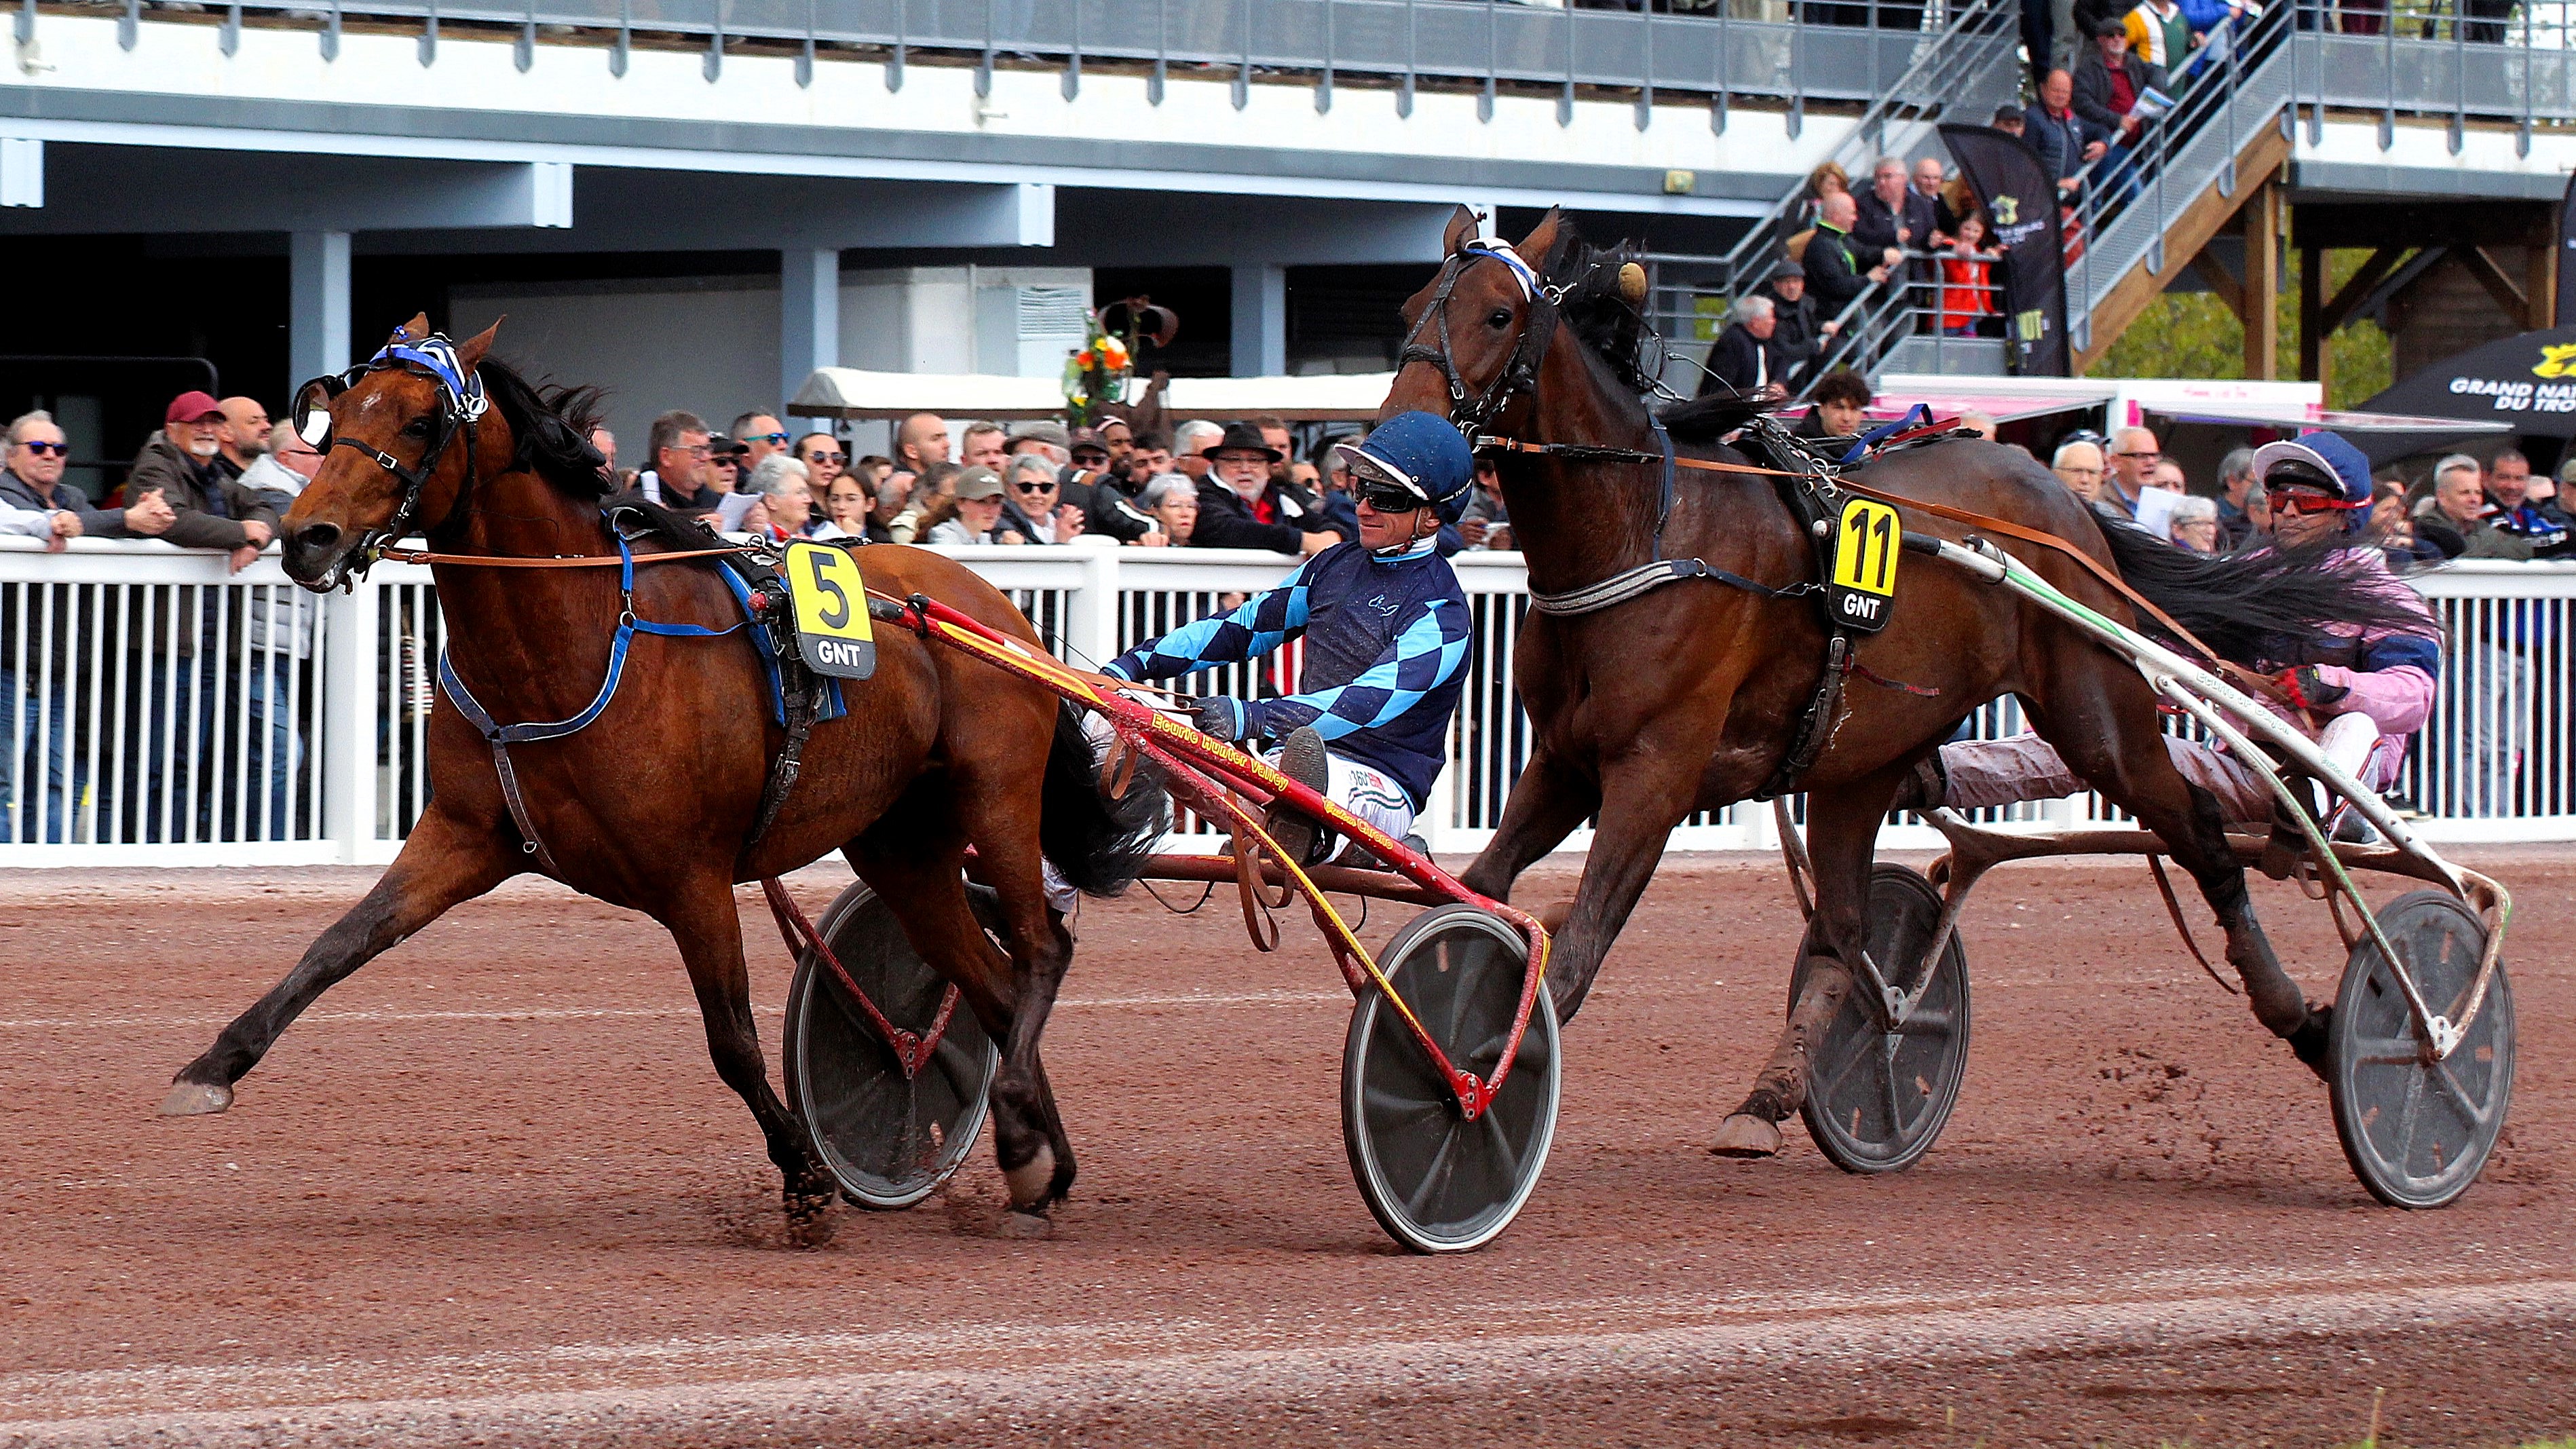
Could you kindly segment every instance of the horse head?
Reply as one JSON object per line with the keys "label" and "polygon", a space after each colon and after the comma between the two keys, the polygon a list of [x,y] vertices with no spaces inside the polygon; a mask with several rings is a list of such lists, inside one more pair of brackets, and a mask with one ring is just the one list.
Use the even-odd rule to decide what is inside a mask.
{"label": "horse head", "polygon": [[473,481],[476,449],[497,440],[477,437],[487,398],[476,372],[488,353],[498,324],[459,344],[431,331],[424,315],[415,315],[370,361],[337,376],[313,379],[298,390],[292,414],[299,433],[324,455],[322,465],[284,519],[283,567],[300,585],[324,593],[364,572],[379,546],[415,528],[435,529],[453,516]]}
{"label": "horse head", "polygon": [[1401,309],[1407,328],[1395,378],[1379,419],[1417,410],[1451,418],[1468,431],[1497,431],[1506,413],[1525,411],[1549,337],[1556,325],[1556,296],[1544,280],[1567,225],[1554,209],[1516,246],[1478,239],[1476,216],[1462,205],[1446,227],[1442,268]]}

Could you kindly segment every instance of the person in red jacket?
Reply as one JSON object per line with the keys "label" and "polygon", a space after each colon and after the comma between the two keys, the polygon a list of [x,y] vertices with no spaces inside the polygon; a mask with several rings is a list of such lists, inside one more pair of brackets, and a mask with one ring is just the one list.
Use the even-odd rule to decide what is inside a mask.
{"label": "person in red jacket", "polygon": [[1940,330],[1947,335],[1966,337],[1986,334],[1986,320],[2000,313],[1993,277],[1995,252],[1985,248],[1985,226],[1982,216],[1972,212],[1957,222],[1957,234],[1950,252],[1940,259]]}

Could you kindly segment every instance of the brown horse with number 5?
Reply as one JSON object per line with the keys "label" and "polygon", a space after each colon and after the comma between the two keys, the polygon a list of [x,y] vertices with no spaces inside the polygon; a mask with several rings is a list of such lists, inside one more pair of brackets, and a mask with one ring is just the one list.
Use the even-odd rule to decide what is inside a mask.
{"label": "brown horse with number 5", "polygon": [[[1042,858],[1084,891],[1112,893],[1130,877],[1154,824],[1147,791],[1115,806],[1098,793],[1094,755],[1075,716],[1047,691],[896,628],[879,631],[874,677],[844,686],[848,715],[814,727],[799,781],[764,836],[751,843],[771,760],[782,744],[762,666],[748,638],[637,637],[604,709],[580,731],[510,750],[535,841],[516,827],[493,750],[443,690],[429,725],[430,803],[381,881],[174,1081],[165,1113],[220,1112],[280,1033],[327,988],[461,904],[550,858],[565,886],[651,916],[672,932],[693,983],[717,1074],[748,1104],[782,1177],[790,1224],[809,1237],[822,1226],[836,1186],[768,1082],[750,1001],[734,884],[778,876],[838,849],[899,917],[910,943],[952,983],[1005,1056],[993,1086],[996,1151],[1016,1210],[1040,1213],[1069,1189],[1075,1166],[1036,1046],[1071,953],[1071,938],[1042,892]],[[590,443],[590,392],[540,394],[488,355],[492,330],[452,347],[457,370],[489,399],[478,417],[433,370],[383,359],[330,385],[325,464],[284,521],[286,570],[320,592],[366,566],[390,529],[416,523],[443,561],[432,564],[454,672],[497,721],[566,721],[601,697],[620,616],[726,631],[743,616],[710,559],[650,564],[653,554],[716,546],[698,526],[647,509],[631,600],[621,597],[616,540],[602,519],[607,484]],[[909,548],[880,547],[863,554],[868,583],[898,597],[922,592],[1037,647],[1037,634],[1003,595],[954,562]],[[975,878],[998,893],[1008,955],[996,950],[971,910],[961,869],[972,846]],[[415,317],[394,345],[447,345]],[[607,567],[511,566],[570,555],[599,558]]]}

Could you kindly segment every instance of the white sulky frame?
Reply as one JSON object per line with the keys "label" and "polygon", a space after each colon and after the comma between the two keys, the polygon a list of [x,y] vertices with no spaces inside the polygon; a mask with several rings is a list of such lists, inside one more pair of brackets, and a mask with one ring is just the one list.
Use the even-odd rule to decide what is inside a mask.
{"label": "white sulky frame", "polygon": [[[2376,793],[2341,770],[2304,736],[2230,683],[2058,590],[1990,541],[1973,537],[1964,544],[1908,532],[1905,544],[2011,590],[2082,630],[2135,664],[2161,696],[2205,726],[2266,783],[2307,840],[2306,867],[2320,879],[2348,948],[2370,938],[2404,991],[2421,1048],[2432,1063],[2454,1052],[2486,1001],[2513,906],[2508,891],[2490,878],[2447,862],[2416,836]],[[2448,890],[2480,917],[2487,934],[2477,975],[2465,1000],[2436,1011],[2383,933],[2350,874],[2354,868],[2411,876]],[[1929,872],[1944,894],[1943,917],[1915,976],[1926,984],[1954,932],[1969,891],[1987,870],[2008,860],[2087,854],[2170,854],[2162,839],[2143,829],[2006,834],[1981,828],[1946,808],[1929,814],[1952,848]],[[2346,800],[2392,844],[2378,849],[2335,845],[2255,739]],[[1859,971],[1887,1025],[1904,1022],[1922,991],[1902,992],[1864,954]],[[1783,799],[1778,801],[1782,846],[1803,905],[1812,871]],[[2239,856],[2259,860],[2267,848],[2260,840],[2237,837]],[[2341,906],[2350,902],[2360,926],[2346,925]]]}

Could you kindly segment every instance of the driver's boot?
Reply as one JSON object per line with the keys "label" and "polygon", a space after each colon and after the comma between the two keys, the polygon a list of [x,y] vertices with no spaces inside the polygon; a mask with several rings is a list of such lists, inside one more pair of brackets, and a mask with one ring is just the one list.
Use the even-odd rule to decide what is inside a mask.
{"label": "driver's boot", "polygon": [[[1265,816],[1265,826],[1287,859],[1303,866],[1316,864],[1330,848],[1333,836],[1305,813],[1274,802]],[[1275,765],[1281,772],[1323,796],[1329,787],[1329,765],[1323,737],[1311,725],[1292,730]]]}

